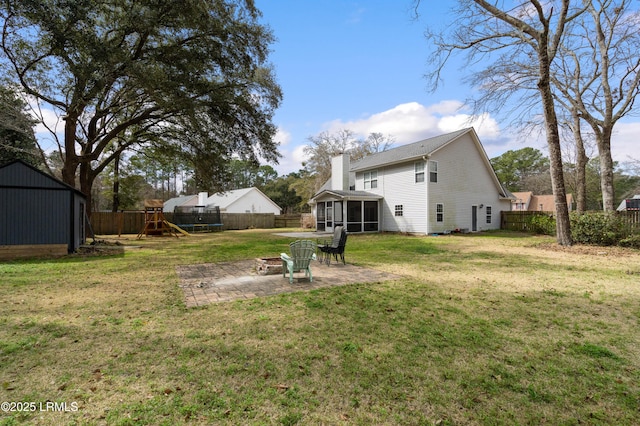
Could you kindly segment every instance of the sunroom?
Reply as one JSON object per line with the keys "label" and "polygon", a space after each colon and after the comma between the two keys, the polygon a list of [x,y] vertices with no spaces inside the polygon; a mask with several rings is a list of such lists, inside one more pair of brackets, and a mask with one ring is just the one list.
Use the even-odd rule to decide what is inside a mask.
{"label": "sunroom", "polygon": [[335,226],[345,226],[348,232],[352,233],[369,232],[380,232],[381,208],[380,204],[381,196],[363,191],[351,191],[325,190],[320,192],[309,202],[316,220],[316,229],[320,232],[332,232]]}

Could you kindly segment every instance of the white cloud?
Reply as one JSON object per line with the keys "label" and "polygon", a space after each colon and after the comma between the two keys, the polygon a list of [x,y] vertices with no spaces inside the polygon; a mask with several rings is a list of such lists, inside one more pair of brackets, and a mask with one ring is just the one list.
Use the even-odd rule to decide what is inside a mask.
{"label": "white cloud", "polygon": [[278,127],[276,134],[274,137],[274,139],[280,146],[284,146],[288,145],[291,141],[292,137],[290,133],[282,128],[283,127]]}
{"label": "white cloud", "polygon": [[444,133],[453,132],[462,128],[469,127],[474,127],[480,139],[494,139],[499,138],[501,133],[498,122],[488,114],[486,113],[479,116],[473,116],[466,114],[458,114],[450,116],[446,116],[441,118],[438,124],[438,128]]}
{"label": "white cloud", "polygon": [[[468,127],[474,127],[490,159],[510,150],[517,150],[527,147],[537,148],[547,157],[548,151],[544,132],[531,134],[525,136],[502,128],[496,119],[487,113],[475,117],[465,113],[463,103],[455,100],[449,100],[426,106],[416,102],[403,103],[387,110],[369,115],[359,119],[345,121],[337,120],[325,123],[317,133],[324,131],[333,133],[346,129],[352,130],[357,136],[364,137],[373,132],[377,132],[395,137],[397,146]],[[640,132],[640,123],[617,123],[612,140],[612,152],[614,160],[621,162],[640,159],[640,144],[637,137]],[[282,151],[283,157],[277,169],[281,175],[299,170],[306,159],[303,152],[304,144],[297,146],[287,146],[288,150]],[[293,139],[289,134],[283,131],[287,142]]]}
{"label": "white cloud", "polygon": [[632,160],[636,161],[640,161],[640,143],[638,140],[638,136],[640,133],[640,122],[634,122],[628,123],[618,122],[614,128],[614,132],[612,136],[611,144],[612,156],[614,161],[627,162]]}
{"label": "white cloud", "polygon": [[497,121],[487,114],[477,117],[462,113],[463,103],[453,100],[447,100],[433,105],[425,106],[417,102],[412,102],[398,105],[393,108],[361,119],[348,121],[336,120],[325,124],[326,130],[331,133],[344,129],[349,129],[364,137],[373,132],[377,132],[395,137],[397,144],[402,145],[440,134],[455,131],[461,128],[473,126],[481,137],[496,138],[500,137],[500,129]]}
{"label": "white cloud", "polygon": [[284,150],[280,149],[280,153],[282,154],[282,158],[280,158],[278,165],[273,165],[274,169],[277,171],[280,176],[299,171],[302,167],[303,162],[307,161],[307,157],[304,153],[304,145],[300,145],[295,147],[291,150]]}

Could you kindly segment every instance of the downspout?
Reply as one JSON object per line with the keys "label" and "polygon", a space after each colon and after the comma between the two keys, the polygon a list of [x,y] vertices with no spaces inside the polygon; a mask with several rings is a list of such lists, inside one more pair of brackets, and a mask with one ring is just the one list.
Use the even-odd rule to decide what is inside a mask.
{"label": "downspout", "polygon": [[422,158],[425,163],[425,191],[426,207],[425,205],[426,213],[425,217],[426,221],[426,235],[430,235],[430,219],[429,221],[430,216],[429,195],[429,185],[430,179],[428,163],[429,155],[423,155]]}

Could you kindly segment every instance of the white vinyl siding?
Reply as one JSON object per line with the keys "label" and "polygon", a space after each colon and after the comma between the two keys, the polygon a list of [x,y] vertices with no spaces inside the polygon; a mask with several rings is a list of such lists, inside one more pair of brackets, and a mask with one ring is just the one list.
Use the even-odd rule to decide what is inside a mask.
{"label": "white vinyl siding", "polygon": [[[491,170],[485,162],[484,152],[480,151],[468,133],[460,139],[449,144],[431,156],[431,160],[437,162],[438,183],[428,183],[429,221],[428,233],[437,233],[459,229],[472,229],[472,206],[481,204],[493,206],[492,210],[510,210],[510,201],[499,199],[499,189],[491,177]],[[485,209],[477,209],[477,227],[479,231],[491,229],[499,229],[500,221],[492,219],[491,223],[487,223]],[[436,222],[436,203],[444,204],[445,209],[443,222]]]}
{"label": "white vinyl siding", "polygon": [[[384,166],[379,166],[374,170],[357,171],[355,175],[355,189],[382,196],[380,204],[380,231],[403,232],[422,234],[438,233],[460,229],[472,230],[472,205],[477,207],[477,230],[500,229],[499,211],[511,209],[511,201],[499,199],[500,188],[492,178],[492,171],[482,147],[476,144],[470,134],[464,134],[458,139],[431,153],[428,161],[424,162],[424,183],[416,183],[416,178],[418,158],[409,158],[406,162]],[[365,188],[365,173],[371,183],[371,171],[375,171],[377,188]],[[437,183],[430,182],[431,160],[437,164]],[[436,222],[436,206],[439,202],[444,207],[443,222]],[[485,208],[479,209],[480,204],[491,207],[492,222],[487,224],[487,213]],[[396,216],[396,206],[402,206],[402,216]]]}
{"label": "white vinyl siding", "polygon": [[[382,204],[382,229],[386,231],[399,232],[426,233],[426,185],[415,185],[415,172],[414,161],[387,167],[382,170],[378,168],[379,176],[383,182],[382,192],[377,192],[384,197]],[[402,205],[402,216],[395,216],[395,206]]]}

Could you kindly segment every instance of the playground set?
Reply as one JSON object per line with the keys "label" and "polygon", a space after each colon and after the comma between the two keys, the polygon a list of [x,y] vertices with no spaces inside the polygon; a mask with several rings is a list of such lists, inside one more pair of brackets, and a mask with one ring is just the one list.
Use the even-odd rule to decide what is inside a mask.
{"label": "playground set", "polygon": [[190,235],[188,230],[192,232],[205,231],[214,231],[222,229],[221,217],[219,207],[209,208],[205,213],[204,208],[197,206],[188,211],[180,211],[177,207],[175,212],[172,214],[174,223],[167,220],[164,215],[163,206],[163,201],[158,199],[151,199],[144,202],[145,223],[143,228],[139,233],[137,237],[139,240],[143,236],[166,236],[164,235],[179,237],[179,234],[186,236]]}

